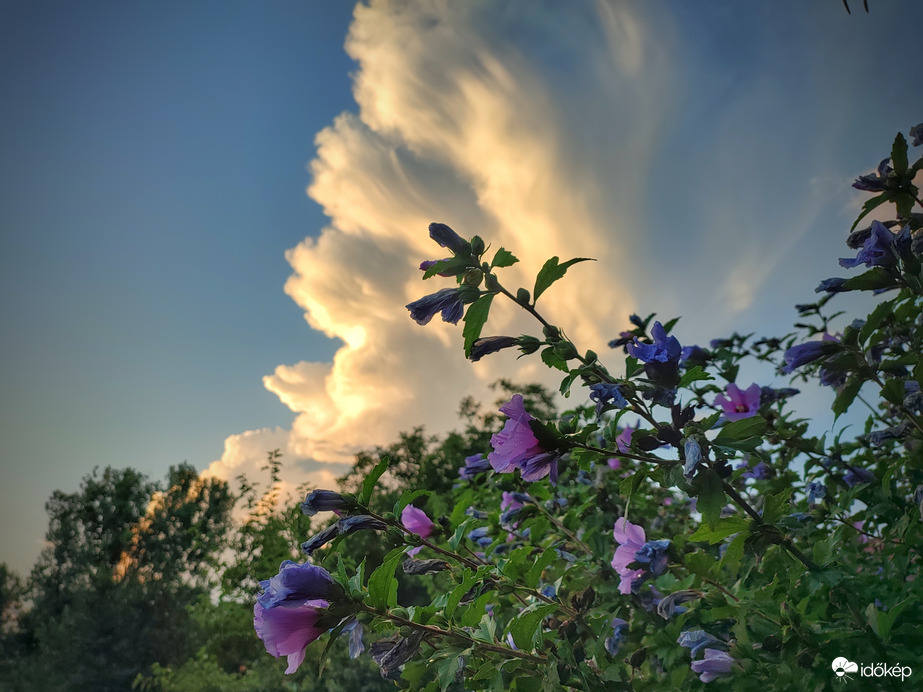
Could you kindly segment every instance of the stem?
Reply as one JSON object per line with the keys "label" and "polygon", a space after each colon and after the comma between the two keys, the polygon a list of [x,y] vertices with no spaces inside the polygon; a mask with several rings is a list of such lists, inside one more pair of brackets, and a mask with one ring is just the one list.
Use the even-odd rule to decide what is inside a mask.
{"label": "stem", "polygon": [[616,456],[639,461],[659,465],[665,464],[669,461],[655,457],[647,457],[627,452],[623,452],[619,450],[609,450],[578,442],[572,442],[573,446],[595,452],[611,457]]}
{"label": "stem", "polygon": [[405,535],[413,535],[425,546],[443,555],[451,558],[476,571],[481,565],[458,554],[442,548],[434,544],[403,526],[401,523],[376,514],[367,508],[362,507],[362,510],[370,516],[379,520],[402,531]]}
{"label": "stem", "polygon": [[717,588],[726,595],[733,599],[736,602],[740,602],[740,599],[734,595],[724,587],[720,584],[710,579],[706,578],[702,580]]}
{"label": "stem", "polygon": [[392,614],[386,611],[380,611],[367,607],[362,607],[365,611],[389,620],[393,623],[417,629],[439,637],[449,637],[461,640],[469,643],[480,649],[518,658],[535,663],[547,663],[547,657],[539,655],[534,655],[499,645],[492,644],[480,641],[460,632],[453,630],[446,630],[433,626],[420,624]]}
{"label": "stem", "polygon": [[588,546],[569,530],[540,503],[536,500],[534,504],[549,520],[553,524],[585,552],[592,557],[594,554],[592,550]]}

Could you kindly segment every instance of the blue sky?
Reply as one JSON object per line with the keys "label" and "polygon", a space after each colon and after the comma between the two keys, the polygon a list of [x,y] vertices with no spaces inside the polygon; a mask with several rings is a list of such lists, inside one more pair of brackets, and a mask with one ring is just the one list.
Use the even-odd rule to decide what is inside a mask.
{"label": "blue sky", "polygon": [[[871,14],[846,15],[839,2],[578,4],[375,2],[354,14],[350,3],[268,2],[71,3],[15,0],[0,7],[0,308],[4,334],[0,346],[1,559],[24,572],[37,554],[45,524],[43,503],[54,489],[74,490],[94,465],[134,466],[158,478],[183,459],[225,477],[256,470],[268,449],[283,448],[295,482],[329,482],[356,447],[385,441],[417,422],[447,428],[463,395],[485,396],[486,384],[504,373],[534,379],[541,371],[501,354],[472,368],[459,354],[458,334],[441,323],[422,330],[406,318],[402,304],[439,286],[420,283],[415,263],[438,254],[425,235],[426,223],[436,219],[514,249],[525,284],[549,254],[597,256],[547,295],[545,309],[593,348],[622,329],[629,311],[684,315],[678,333],[685,343],[737,331],[785,332],[820,278],[843,273],[835,264],[859,198],[848,184],[886,154],[893,135],[923,119],[912,28],[923,19],[923,6],[913,2],[872,3]],[[501,309],[491,329],[523,330],[528,324]]]}

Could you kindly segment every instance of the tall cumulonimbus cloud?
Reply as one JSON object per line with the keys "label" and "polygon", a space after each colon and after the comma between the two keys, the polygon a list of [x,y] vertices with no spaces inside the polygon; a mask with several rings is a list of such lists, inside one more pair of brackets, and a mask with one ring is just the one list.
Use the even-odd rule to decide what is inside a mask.
{"label": "tall cumulonimbus cloud", "polygon": [[[294,272],[284,287],[313,328],[344,342],[331,363],[304,362],[279,366],[263,383],[297,414],[281,448],[318,482],[329,482],[358,449],[394,441],[398,432],[423,423],[431,430],[447,429],[455,423],[458,403],[466,395],[489,399],[487,384],[502,376],[528,381],[549,378],[533,361],[501,353],[474,365],[463,359],[460,328],[435,320],[425,328],[414,324],[403,305],[454,281],[437,277],[422,283],[419,262],[446,254],[426,234],[430,221],[446,222],[467,238],[478,233],[495,248],[506,246],[522,261],[505,273],[507,285],[532,287],[535,274],[549,256],[596,258],[570,270],[580,280],[560,281],[540,300],[540,308],[585,348],[603,349],[633,309],[631,264],[623,261],[636,243],[642,184],[669,89],[658,42],[647,40],[648,27],[626,7],[530,3],[374,2],[357,6],[345,48],[358,64],[354,87],[359,115],[344,113],[318,135],[310,195],[331,219],[318,238],[308,238],[286,254]],[[208,470],[228,478],[265,457],[258,445],[262,434],[272,447],[280,447],[279,430],[230,437],[224,456]],[[538,326],[498,300],[484,334],[540,333]],[[616,131],[631,132],[631,137],[609,136]]]}

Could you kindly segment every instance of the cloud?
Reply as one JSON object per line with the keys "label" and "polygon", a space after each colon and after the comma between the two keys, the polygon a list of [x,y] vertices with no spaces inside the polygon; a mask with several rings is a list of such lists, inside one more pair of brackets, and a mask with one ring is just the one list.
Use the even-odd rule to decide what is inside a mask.
{"label": "cloud", "polygon": [[[771,42],[758,37],[774,15],[756,13],[743,31],[733,11],[683,13],[675,3],[501,3],[377,0],[356,7],[345,49],[359,66],[353,77],[358,114],[344,113],[317,135],[309,196],[322,206],[330,224],[286,253],[293,271],[284,290],[301,307],[310,326],[343,343],[331,362],[281,365],[263,381],[296,415],[290,430],[259,430],[231,437],[213,471],[226,474],[261,462],[267,450],[279,447],[300,470],[300,477],[331,482],[357,450],[394,441],[398,432],[425,423],[431,431],[452,427],[458,403],[466,395],[489,400],[487,384],[502,376],[554,385],[557,378],[533,360],[502,352],[473,365],[463,360],[460,328],[435,321],[423,329],[410,320],[403,305],[452,282],[438,278],[422,283],[418,263],[445,255],[426,235],[430,221],[446,222],[464,236],[481,235],[495,248],[505,246],[522,260],[502,276],[507,286],[531,288],[537,271],[548,257],[591,256],[598,261],[578,265],[540,299],[539,308],[582,346],[605,354],[605,343],[625,327],[628,313],[658,311],[667,318],[682,312],[697,325],[726,327],[736,313],[754,305],[825,209],[819,196],[797,187],[795,180],[834,179],[843,172],[825,163],[825,153],[848,128],[843,117],[821,137],[809,141],[821,117],[809,110],[824,73],[810,64],[809,51],[822,48],[821,35],[775,20]],[[536,323],[498,299],[484,334],[539,333]],[[832,104],[844,103],[848,81],[824,91]],[[789,94],[779,72],[796,74],[796,91]],[[791,168],[807,156],[818,163],[810,172]],[[723,54],[722,29],[734,45]],[[801,121],[811,115],[814,125],[808,132]]]}

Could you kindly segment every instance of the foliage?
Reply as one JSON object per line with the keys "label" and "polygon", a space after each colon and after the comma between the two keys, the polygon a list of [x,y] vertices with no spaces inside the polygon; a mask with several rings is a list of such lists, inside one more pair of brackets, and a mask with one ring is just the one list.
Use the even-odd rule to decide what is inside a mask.
{"label": "foliage", "polygon": [[[583,351],[539,311],[535,302],[579,260],[551,259],[539,270],[533,289],[504,287],[496,272],[519,261],[503,247],[489,259],[487,245],[478,235],[465,240],[445,224],[431,224],[429,235],[453,257],[424,263],[424,277],[456,277],[456,288],[443,288],[408,305],[412,319],[424,325],[437,315],[462,327],[464,354],[473,361],[514,346],[562,373],[561,394],[586,386],[586,402],[556,417],[515,393],[501,409],[506,417],[473,421],[467,435],[450,436],[440,444],[416,430],[391,447],[363,455],[338,492],[311,493],[301,507],[308,514],[336,507],[339,517],[302,546],[325,569],[297,582],[274,577],[259,598],[257,632],[266,641],[300,613],[316,629],[275,653],[297,668],[303,648],[323,651],[355,619],[377,638],[370,650],[383,675],[405,689],[580,690],[696,689],[711,684],[737,690],[827,689],[836,677],[879,677],[865,686],[889,688],[923,675],[923,605],[919,586],[923,509],[923,316],[923,216],[912,211],[921,201],[913,181],[923,162],[909,163],[907,141],[899,134],[876,175],[860,177],[854,187],[874,193],[859,217],[892,208],[895,217],[852,232],[846,242],[858,255],[839,260],[843,268],[866,267],[850,279],[825,279],[815,303],[797,306],[803,320],[792,335],[763,338],[737,334],[685,349],[673,333],[676,322],[630,316],[631,326],[610,343],[625,371],[618,375],[593,351]],[[742,366],[750,362],[834,390],[834,416],[870,409],[860,434],[815,437],[794,408],[799,390],[737,381]],[[512,300],[541,324],[540,335],[481,336],[495,298]],[[827,305],[837,293],[864,291],[879,297],[874,311],[835,333]],[[460,467],[460,479],[448,485],[450,467]],[[910,132],[919,145],[920,125]]]}

